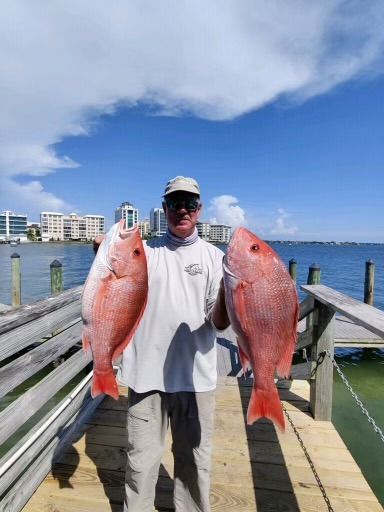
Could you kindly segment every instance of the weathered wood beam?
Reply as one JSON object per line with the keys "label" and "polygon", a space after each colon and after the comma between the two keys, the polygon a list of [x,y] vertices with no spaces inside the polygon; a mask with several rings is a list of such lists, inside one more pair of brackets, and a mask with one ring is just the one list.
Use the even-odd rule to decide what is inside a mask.
{"label": "weathered wood beam", "polygon": [[12,361],[6,365],[0,368],[0,398],[43,368],[48,364],[54,360],[60,355],[65,353],[75,344],[81,341],[82,324],[80,321],[59,334],[36,347],[25,354]]}
{"label": "weathered wood beam", "polygon": [[308,296],[300,303],[299,308],[300,306],[299,313],[299,319],[297,320],[301,321],[304,318],[310,313],[314,310],[314,301],[313,297],[309,296]]}
{"label": "weathered wood beam", "polygon": [[333,375],[333,363],[325,352],[328,349],[332,355],[334,354],[334,325],[335,311],[331,308],[321,303],[315,301],[315,306],[318,307],[318,319],[317,326],[314,327],[314,333],[311,357],[310,403],[310,409],[315,420],[331,421],[332,405]]}
{"label": "weathered wood beam", "polygon": [[294,348],[295,350],[299,350],[304,348],[310,345],[312,345],[313,341],[313,328],[310,329],[305,331],[299,334],[298,337],[296,344]]}
{"label": "weathered wood beam", "polygon": [[22,425],[31,417],[52,397],[61,389],[89,363],[93,359],[91,354],[86,355],[83,349],[81,349],[53,371],[37,384],[24,393],[4,410],[0,414],[0,444],[6,440]]}
{"label": "weathered wood beam", "polygon": [[384,339],[384,312],[380,310],[323,285],[301,285],[301,289],[321,303],[344,315],[355,323],[364,327]]}
{"label": "weathered wood beam", "polygon": [[[90,382],[88,382],[80,392],[76,395],[68,406],[62,412],[39,437],[15,463],[4,473],[0,479],[0,495],[2,495],[7,489],[22,473],[53,437],[62,431],[65,425],[71,418],[75,414],[89,402],[90,398]],[[0,467],[4,465],[16,452],[23,447],[30,437],[34,435],[62,405],[68,398],[67,396],[42,418],[0,461]]]}
{"label": "weathered wood beam", "polygon": [[75,434],[93,413],[99,404],[103,399],[105,395],[100,395],[94,399],[86,400],[79,411],[57,434],[15,484],[2,499],[0,505],[0,512],[7,512],[12,510],[14,512],[20,512],[48,473],[71,441]]}
{"label": "weathered wood beam", "polygon": [[[59,309],[46,314],[45,313],[41,316],[0,335],[0,361],[1,361],[13,355],[34,343],[40,341],[43,337],[48,336],[60,329],[80,320],[81,304],[79,298],[76,301],[68,303]],[[4,316],[8,316],[7,312]]]}
{"label": "weathered wood beam", "polygon": [[37,319],[59,309],[68,304],[80,299],[83,286],[77,286],[53,296],[48,297],[6,312],[0,315],[0,335],[7,332],[14,330],[15,328]]}

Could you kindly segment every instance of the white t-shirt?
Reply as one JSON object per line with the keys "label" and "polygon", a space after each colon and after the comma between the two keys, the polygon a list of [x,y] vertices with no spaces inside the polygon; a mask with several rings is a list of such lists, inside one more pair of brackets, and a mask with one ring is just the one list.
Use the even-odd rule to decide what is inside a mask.
{"label": "white t-shirt", "polygon": [[222,276],[222,259],[224,255],[221,250],[196,236],[193,243],[189,245],[177,245],[176,238],[165,235],[147,241],[144,245],[147,257],[149,289],[147,305],[142,318],[134,335],[124,352],[117,377],[120,382],[140,393],[155,390],[168,392],[187,391],[203,392],[215,389],[217,377],[216,330],[211,320],[212,312]]}

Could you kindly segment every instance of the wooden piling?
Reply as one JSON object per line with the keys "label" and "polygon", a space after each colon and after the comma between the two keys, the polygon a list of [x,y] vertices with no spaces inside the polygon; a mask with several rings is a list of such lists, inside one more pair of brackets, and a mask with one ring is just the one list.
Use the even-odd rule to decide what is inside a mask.
{"label": "wooden piling", "polygon": [[50,265],[51,283],[51,294],[53,294],[58,293],[62,291],[62,265],[59,261],[55,259]]}
{"label": "wooden piling", "polygon": [[373,305],[374,287],[374,277],[375,265],[373,260],[368,260],[366,263],[365,275],[364,292],[364,303],[371,305]]}
{"label": "wooden piling", "polygon": [[289,273],[292,279],[296,282],[297,278],[297,262],[293,257],[289,262]]}
{"label": "wooden piling", "polygon": [[[307,281],[307,285],[316,285],[320,284],[320,279],[321,269],[319,265],[315,263],[313,263],[309,268],[308,276]],[[307,330],[313,327],[313,313],[311,313],[307,316],[306,323],[306,328]]]}
{"label": "wooden piling", "polygon": [[21,305],[21,283],[20,260],[20,256],[16,253],[11,254],[11,282],[12,304],[13,307],[17,307]]}

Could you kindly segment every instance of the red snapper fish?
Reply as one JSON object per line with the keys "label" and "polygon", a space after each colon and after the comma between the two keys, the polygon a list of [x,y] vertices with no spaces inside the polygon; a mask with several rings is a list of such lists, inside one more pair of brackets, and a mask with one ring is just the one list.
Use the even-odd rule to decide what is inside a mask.
{"label": "red snapper fish", "polygon": [[117,382],[114,374],[112,362],[120,355],[128,344],[143,314],[146,305],[148,288],[147,265],[145,253],[137,225],[129,229],[124,229],[125,222],[123,218],[119,223],[114,225],[103,240],[96,255],[85,284],[82,295],[83,343],[85,352],[90,346],[93,357],[94,365],[91,393],[93,398],[102,392],[110,395],[117,400],[119,395]]}
{"label": "red snapper fish", "polygon": [[280,377],[288,378],[297,334],[298,312],[299,308],[296,287],[283,262],[272,248],[247,229],[241,227],[236,229],[230,240],[223,262],[226,307],[232,327],[237,336],[239,355],[245,373],[248,363],[253,371],[254,381],[247,413],[247,423],[251,424],[261,417],[270,418],[284,433],[285,427],[283,412],[274,379],[275,369]]}

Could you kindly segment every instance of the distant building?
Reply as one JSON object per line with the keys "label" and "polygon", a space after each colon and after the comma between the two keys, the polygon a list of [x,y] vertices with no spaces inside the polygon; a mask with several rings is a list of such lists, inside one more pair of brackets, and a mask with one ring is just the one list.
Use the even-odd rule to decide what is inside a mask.
{"label": "distant building", "polygon": [[105,232],[105,216],[93,215],[79,216],[75,213],[66,216],[58,212],[41,212],[40,216],[41,232],[42,241],[45,242],[52,240],[57,241],[70,241],[74,240],[85,241],[93,240],[97,236]]}
{"label": "distant building", "polygon": [[13,239],[13,238],[18,239],[22,242],[27,240],[27,215],[13,212],[7,210],[7,211],[0,213],[0,238],[3,241],[7,241]]}
{"label": "distant building", "polygon": [[123,202],[115,211],[115,223],[119,222],[123,218],[125,221],[125,227],[130,228],[134,226],[134,225],[138,223],[138,209],[128,202]]}
{"label": "distant building", "polygon": [[164,212],[162,208],[152,208],[150,212],[150,228],[151,236],[161,236],[166,233],[167,227],[167,221]]}
{"label": "distant building", "polygon": [[143,220],[145,221],[140,221],[138,222],[138,226],[141,238],[147,237],[150,233],[150,223],[148,219]]}
{"label": "distant building", "polygon": [[202,222],[198,221],[196,224],[196,227],[198,232],[198,236],[203,239],[207,241],[210,241],[210,230],[211,224],[207,222]]}
{"label": "distant building", "polygon": [[213,243],[224,244],[230,243],[229,242],[231,234],[231,226],[222,224],[211,224],[210,227],[209,241]]}

